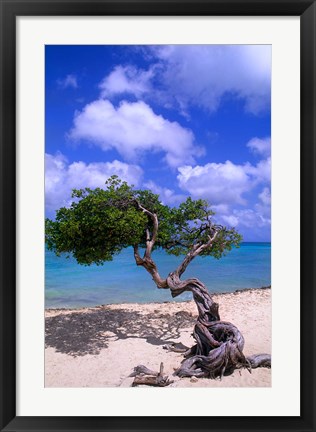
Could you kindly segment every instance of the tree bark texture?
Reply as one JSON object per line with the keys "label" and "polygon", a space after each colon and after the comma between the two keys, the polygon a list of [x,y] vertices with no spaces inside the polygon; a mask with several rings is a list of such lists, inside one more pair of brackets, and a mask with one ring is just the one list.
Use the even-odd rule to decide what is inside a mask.
{"label": "tree bark texture", "polygon": [[222,377],[225,373],[229,373],[238,368],[247,368],[250,373],[252,368],[263,367],[271,367],[271,356],[267,354],[258,354],[248,357],[243,354],[244,342],[243,336],[236,326],[228,322],[221,321],[219,313],[219,305],[212,298],[204,284],[196,278],[181,280],[181,276],[194,258],[212,246],[219,232],[210,223],[208,241],[204,243],[196,242],[188,252],[176,270],[170,273],[165,279],[160,276],[156,265],[150,256],[158,233],[158,221],[157,216],[138,204],[140,209],[152,220],[153,226],[152,235],[148,231],[146,248],[143,258],[139,253],[138,246],[134,245],[134,257],[137,265],[142,266],[150,273],[157,287],[164,289],[170,289],[173,298],[186,291],[191,291],[197,307],[198,317],[192,334],[197,343],[183,354],[185,358],[181,365],[174,373],[180,377],[207,377],[211,378]]}
{"label": "tree bark texture", "polygon": [[143,385],[147,385],[159,387],[164,387],[174,382],[163,374],[163,363],[161,363],[159,372],[152,371],[143,365],[139,365],[135,367],[133,371],[130,375],[130,377],[135,377],[132,386]]}
{"label": "tree bark texture", "polygon": [[241,368],[247,368],[250,372],[252,368],[261,367],[271,367],[271,356],[267,354],[259,354],[247,357],[243,354],[244,342],[243,336],[236,326],[228,322],[222,321],[220,319],[218,304],[213,301],[211,296],[203,283],[196,279],[189,279],[182,281],[178,278],[177,271],[169,274],[167,281],[173,297],[185,291],[191,291],[198,310],[198,317],[194,329],[193,334],[196,344],[185,353],[184,352],[185,359],[175,374],[181,377],[207,377],[211,378],[222,377],[226,373],[231,373],[234,369]]}

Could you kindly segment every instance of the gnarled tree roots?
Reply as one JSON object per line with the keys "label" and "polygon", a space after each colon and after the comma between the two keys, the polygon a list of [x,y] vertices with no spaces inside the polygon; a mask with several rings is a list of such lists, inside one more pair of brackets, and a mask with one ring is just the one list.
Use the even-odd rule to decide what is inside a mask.
{"label": "gnarled tree roots", "polygon": [[261,354],[247,357],[243,354],[244,338],[238,329],[231,323],[220,321],[209,322],[202,323],[198,321],[195,327],[193,335],[197,343],[189,350],[184,354],[186,358],[174,373],[180,377],[206,377],[210,378],[223,377],[224,374],[232,373],[235,369],[246,368],[250,373],[252,368],[261,367],[271,367],[271,356],[267,354]]}
{"label": "gnarled tree roots", "polygon": [[[196,343],[192,348],[185,350],[173,349],[171,345],[166,347],[172,351],[184,352],[184,359],[180,367],[175,371],[175,375],[182,377],[195,377],[222,378],[224,374],[231,374],[235,369],[246,368],[250,373],[252,368],[263,367],[271,367],[271,356],[268,354],[259,354],[247,357],[243,353],[244,343],[244,339],[241,333],[236,326],[228,322],[221,321],[219,313],[219,305],[212,298],[204,284],[199,280],[195,278],[189,278],[185,280],[181,280],[180,278],[190,261],[201,252],[203,247],[197,244],[175,271],[170,273],[166,279],[162,279],[158,274],[154,263],[150,261],[151,265],[149,265],[146,259],[140,259],[137,249],[135,249],[135,258],[138,265],[142,265],[151,273],[158,288],[170,289],[173,297],[176,297],[186,291],[191,291],[198,310],[198,317],[194,328],[193,335]],[[209,240],[211,242],[215,236]]]}
{"label": "gnarled tree roots", "polygon": [[218,304],[214,302],[209,292],[202,282],[197,279],[187,279],[181,282],[178,271],[169,274],[167,281],[173,297],[177,296],[184,291],[191,291],[198,310],[198,318],[194,328],[193,334],[196,344],[184,354],[186,358],[182,363],[180,368],[174,373],[181,377],[207,377],[212,378],[221,377],[226,373],[231,373],[234,369],[245,368],[251,372],[251,368],[264,367],[271,367],[271,356],[268,354],[260,354],[249,357],[245,357],[243,353],[244,343],[244,339],[238,328],[229,322],[225,322],[220,320]]}
{"label": "gnarled tree roots", "polygon": [[177,295],[184,291],[191,291],[198,310],[198,318],[194,328],[193,334],[196,344],[184,353],[185,359],[175,373],[180,377],[207,377],[212,378],[221,377],[225,374],[232,373],[235,369],[246,368],[250,373],[252,368],[263,367],[271,367],[271,356],[268,354],[259,354],[247,357],[243,353],[244,343],[244,339],[238,328],[229,322],[220,321],[218,304],[214,302],[205,286],[198,279],[188,279],[181,282],[176,272],[170,274],[167,280],[173,296]]}

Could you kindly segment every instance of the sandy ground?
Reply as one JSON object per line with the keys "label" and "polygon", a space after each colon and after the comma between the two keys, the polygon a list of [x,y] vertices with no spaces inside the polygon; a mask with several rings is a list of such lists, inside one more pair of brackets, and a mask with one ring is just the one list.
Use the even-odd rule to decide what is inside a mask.
{"label": "sandy ground", "polygon": [[[129,376],[135,366],[141,364],[157,372],[162,361],[164,365],[164,373],[175,381],[168,387],[264,387],[271,386],[271,370],[263,368],[254,369],[251,374],[246,370],[238,370],[220,380],[172,377],[173,373],[183,359],[183,354],[168,351],[162,347],[168,342],[180,342],[187,346],[192,346],[194,341],[191,335],[196,317],[196,307],[194,301],[177,303],[128,304],[110,305],[73,310],[59,309],[49,309],[45,311],[46,323],[45,376],[45,387],[130,387],[134,379]],[[219,309],[222,320],[231,322],[237,326],[245,338],[244,354],[271,353],[271,289],[255,289],[226,294],[214,295],[213,299],[219,303]]]}

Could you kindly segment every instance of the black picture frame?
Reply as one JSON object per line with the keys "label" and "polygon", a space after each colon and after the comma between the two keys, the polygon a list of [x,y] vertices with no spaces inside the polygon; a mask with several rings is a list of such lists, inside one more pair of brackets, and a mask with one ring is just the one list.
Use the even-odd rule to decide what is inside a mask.
{"label": "black picture frame", "polygon": [[[1,280],[0,303],[1,347],[0,362],[0,431],[129,431],[133,430],[160,431],[192,430],[203,431],[316,431],[315,410],[315,342],[316,338],[315,323],[315,236],[315,198],[316,186],[315,182],[316,76],[316,1],[292,0],[213,0],[160,0],[150,1],[64,0],[0,0],[1,58],[1,94],[1,138],[0,155],[1,171],[0,192],[1,196],[0,235],[0,276]],[[21,417],[16,415],[16,225],[16,149],[15,145],[16,129],[15,117],[16,107],[16,16],[77,16],[117,15],[138,16],[157,15],[206,16],[299,16],[301,25],[301,200],[301,226],[292,228],[300,231],[301,241],[301,379],[301,415],[297,417],[102,417]],[[292,317],[289,310],[289,323]]]}

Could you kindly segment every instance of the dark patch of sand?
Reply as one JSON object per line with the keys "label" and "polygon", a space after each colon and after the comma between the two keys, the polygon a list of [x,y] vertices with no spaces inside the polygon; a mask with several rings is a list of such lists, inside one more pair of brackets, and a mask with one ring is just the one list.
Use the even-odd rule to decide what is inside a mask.
{"label": "dark patch of sand", "polygon": [[112,310],[101,307],[89,310],[84,313],[76,311],[69,313],[46,317],[45,322],[46,337],[45,338],[46,347],[53,347],[56,351],[74,356],[83,356],[87,354],[99,354],[102,349],[108,347],[109,340],[114,340],[132,338],[145,338],[147,342],[153,345],[162,345],[180,337],[180,329],[194,325],[196,318],[186,311],[180,311],[174,314],[158,313],[144,315],[139,312],[122,309],[116,309]]}

